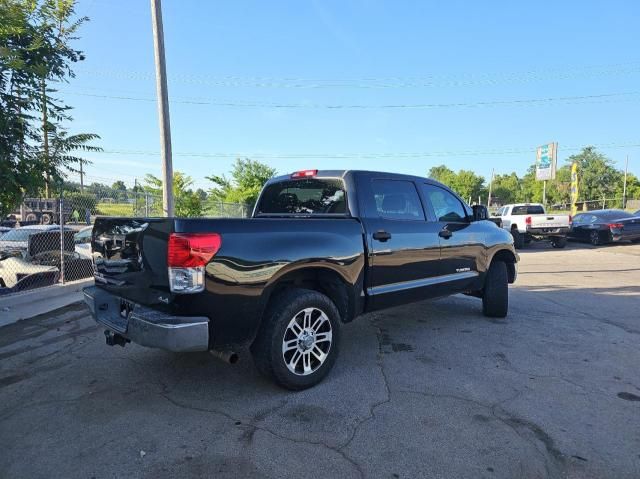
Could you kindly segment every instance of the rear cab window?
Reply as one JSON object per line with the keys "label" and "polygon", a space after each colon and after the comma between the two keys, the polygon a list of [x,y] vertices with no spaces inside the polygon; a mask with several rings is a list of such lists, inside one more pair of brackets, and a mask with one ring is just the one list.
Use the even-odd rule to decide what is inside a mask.
{"label": "rear cab window", "polygon": [[266,186],[259,200],[256,210],[256,216],[303,215],[307,216],[332,215],[346,216],[347,212],[347,202],[344,183],[340,178],[303,178],[277,181]]}
{"label": "rear cab window", "polygon": [[376,216],[387,219],[398,220],[424,221],[425,217],[418,193],[414,184],[412,181],[400,180],[373,179],[371,183],[371,189],[375,206]]}
{"label": "rear cab window", "polygon": [[514,206],[512,209],[511,215],[530,215],[545,214],[544,208],[540,205],[524,205],[520,206]]}

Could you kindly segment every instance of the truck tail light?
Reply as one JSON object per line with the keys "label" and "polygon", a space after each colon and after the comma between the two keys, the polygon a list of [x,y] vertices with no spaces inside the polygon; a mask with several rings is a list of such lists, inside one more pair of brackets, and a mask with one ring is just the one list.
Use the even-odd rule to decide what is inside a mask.
{"label": "truck tail light", "polygon": [[291,175],[291,178],[299,178],[312,177],[317,175],[318,171],[317,169],[313,170],[303,170],[295,172]]}
{"label": "truck tail light", "polygon": [[573,219],[571,215],[569,215],[569,225],[573,225],[572,224]]}
{"label": "truck tail light", "polygon": [[167,261],[169,276],[170,290],[175,293],[187,294],[200,292],[204,290],[204,272],[206,264],[212,259],[221,247],[221,236],[216,233],[171,233],[168,242]]}
{"label": "truck tail light", "polygon": [[532,223],[532,218],[531,216],[527,216],[525,219],[525,221],[526,225],[530,226]]}
{"label": "truck tail light", "polygon": [[608,226],[610,230],[617,229],[621,229],[625,226],[623,224],[619,223],[611,223],[613,224],[608,224]]}

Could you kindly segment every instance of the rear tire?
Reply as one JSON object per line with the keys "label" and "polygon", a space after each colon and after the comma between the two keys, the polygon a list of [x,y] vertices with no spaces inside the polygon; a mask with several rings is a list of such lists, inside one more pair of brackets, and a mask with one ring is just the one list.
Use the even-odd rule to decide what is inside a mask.
{"label": "rear tire", "polygon": [[589,238],[590,242],[593,246],[598,246],[602,244],[602,239],[599,231],[595,230],[591,230]]}
{"label": "rear tire", "polygon": [[491,264],[486,276],[485,283],[482,295],[483,314],[488,317],[492,317],[503,318],[507,316],[508,310],[508,274],[506,264],[502,261],[493,261]]}
{"label": "rear tire", "polygon": [[251,348],[254,361],[258,370],[284,388],[292,390],[301,390],[309,388],[317,384],[329,373],[337,358],[341,323],[339,313],[335,305],[327,296],[315,291],[303,289],[293,289],[283,293],[273,300],[266,313],[259,332]]}
{"label": "rear tire", "polygon": [[514,247],[517,249],[522,249],[524,245],[524,235],[520,233],[517,229],[513,228],[511,231],[512,236],[514,241]]}
{"label": "rear tire", "polygon": [[551,240],[551,244],[553,248],[561,249],[565,247],[567,243],[567,238],[565,237],[556,237]]}

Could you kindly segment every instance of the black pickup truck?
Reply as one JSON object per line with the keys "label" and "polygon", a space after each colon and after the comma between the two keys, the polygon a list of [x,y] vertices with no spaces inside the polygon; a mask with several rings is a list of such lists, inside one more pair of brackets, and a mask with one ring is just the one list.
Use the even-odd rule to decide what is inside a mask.
{"label": "black pickup truck", "polygon": [[330,371],[338,353],[341,326],[366,312],[460,292],[481,298],[484,315],[504,318],[508,309],[508,284],[515,281],[517,259],[511,235],[487,219],[486,207],[469,207],[450,189],[432,180],[405,175],[363,171],[327,171],[307,170],[271,179],[262,190],[251,219],[97,218],[93,231],[92,248],[95,266],[95,286],[84,289],[85,299],[97,321],[105,326],[108,345],[133,343],[175,351],[209,351],[228,361],[236,360],[238,348],[249,344],[258,369],[288,389],[304,389],[317,383]]}

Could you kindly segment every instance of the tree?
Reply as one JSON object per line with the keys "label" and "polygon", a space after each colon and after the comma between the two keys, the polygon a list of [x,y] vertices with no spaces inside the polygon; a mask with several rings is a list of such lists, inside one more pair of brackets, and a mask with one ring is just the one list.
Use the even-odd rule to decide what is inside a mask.
{"label": "tree", "polygon": [[[191,189],[193,182],[192,178],[176,170],[173,175],[173,190],[175,209],[175,215],[181,217],[193,217],[202,216],[203,208],[202,202],[198,194]],[[144,180],[146,184],[144,189],[157,199],[162,199],[162,180],[148,173]]]}
{"label": "tree", "polygon": [[589,146],[582,149],[582,151],[578,154],[568,157],[566,161],[570,164],[576,162],[578,166],[578,177],[579,191],[581,199],[590,200],[601,200],[607,198],[611,198],[616,194],[617,185],[622,183],[622,172],[618,171],[613,165],[612,161],[604,155],[596,151],[595,147]]}
{"label": "tree", "polygon": [[54,82],[63,82],[74,75],[70,65],[84,59],[82,52],[70,47],[78,29],[88,18],[84,17],[74,20],[74,0],[0,0],[1,23],[0,34],[0,185],[0,213],[2,217],[18,205],[24,194],[36,194],[43,188],[47,189],[51,181],[61,185],[66,170],[73,169],[78,159],[69,154],[77,147],[86,149],[86,142],[95,139],[95,135],[80,137],[67,134],[63,124],[71,119],[68,112],[70,107],[61,103],[54,95],[56,91],[48,86]]}
{"label": "tree", "polygon": [[485,196],[484,178],[468,170],[461,170],[457,173],[444,165],[439,165],[430,169],[428,173],[429,177],[446,185],[456,192],[466,201],[470,198],[474,201],[480,196]]}
{"label": "tree", "polygon": [[125,184],[122,180],[117,180],[112,184],[111,188],[113,192],[113,198],[114,200],[123,202],[127,200],[128,198],[127,192],[127,188]]}
{"label": "tree", "polygon": [[500,200],[502,204],[507,204],[521,201],[522,194],[521,189],[521,181],[515,172],[509,174],[495,175],[492,185],[492,198]]}
{"label": "tree", "polygon": [[200,199],[203,202],[207,200],[207,193],[203,189],[199,188],[195,191],[196,194]]}
{"label": "tree", "polygon": [[224,176],[211,175],[205,178],[211,181],[217,186],[211,189],[210,194],[213,200],[232,203],[253,204],[255,203],[260,192],[265,183],[276,174],[276,170],[258,161],[246,159],[237,159],[231,172],[231,180]]}

